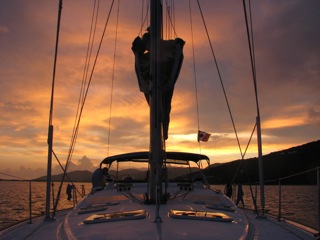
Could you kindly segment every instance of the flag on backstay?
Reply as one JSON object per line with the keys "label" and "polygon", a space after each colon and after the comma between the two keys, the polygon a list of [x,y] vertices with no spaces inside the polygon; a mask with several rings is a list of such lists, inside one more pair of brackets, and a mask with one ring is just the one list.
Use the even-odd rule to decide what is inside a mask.
{"label": "flag on backstay", "polygon": [[198,142],[201,141],[207,142],[208,141],[211,134],[207,133],[203,131],[198,131]]}

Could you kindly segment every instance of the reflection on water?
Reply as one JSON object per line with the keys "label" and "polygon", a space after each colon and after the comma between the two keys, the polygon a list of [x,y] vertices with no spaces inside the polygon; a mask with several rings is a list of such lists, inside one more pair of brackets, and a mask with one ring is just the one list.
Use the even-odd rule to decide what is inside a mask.
{"label": "reflection on water", "polygon": [[[282,193],[281,206],[281,216],[301,223],[313,228],[317,229],[318,225],[317,214],[317,186],[282,186],[281,189]],[[29,182],[0,181],[0,229],[2,229],[9,225],[29,218]],[[45,213],[45,206],[46,182],[32,182],[32,216],[37,216]],[[279,202],[279,186],[266,185],[265,188],[265,194],[266,204],[265,209],[271,214],[278,216]],[[73,207],[73,201],[67,201],[66,189],[67,183],[65,183],[62,188],[58,210]],[[243,186],[245,207],[253,209],[254,207],[252,203],[250,190],[248,186]],[[80,193],[82,193],[81,189],[81,185],[84,185],[85,192],[89,193],[91,187],[91,183],[75,183],[75,186],[78,190],[77,197],[78,201],[81,200]],[[257,195],[259,205],[259,188],[252,186],[253,195]],[[53,189],[55,197],[57,193],[60,183],[55,183]],[[213,187],[222,191],[224,191],[224,186],[220,185],[214,185]]]}
{"label": "reflection on water", "polygon": [[[29,182],[19,181],[0,181],[0,229],[18,222],[29,218]],[[31,195],[32,202],[32,217],[42,215],[45,213],[46,189],[46,182],[32,182],[31,184],[32,192],[31,190],[32,196]],[[73,207],[73,201],[67,201],[66,188],[67,184],[65,183],[62,188],[61,192],[61,196],[58,207],[58,210],[60,210]],[[81,194],[81,185],[84,185],[87,194],[89,192],[91,187],[91,183],[75,183],[76,188],[77,188]],[[53,190],[55,198],[59,187],[61,183],[54,183]],[[77,193],[77,197],[78,201],[82,199],[79,193]],[[52,197],[51,199],[51,207],[52,205]]]}
{"label": "reflection on water", "polygon": [[[312,228],[316,229],[318,228],[317,203],[317,186],[306,186],[302,185],[296,186],[283,185],[281,188],[281,217],[301,223]],[[268,213],[278,217],[279,215],[279,186],[275,185],[265,185],[265,209]],[[254,207],[249,186],[243,186],[245,208],[254,209]],[[253,196],[257,196],[257,201],[258,209],[261,209],[260,200],[260,195],[259,186],[252,186],[252,192]],[[222,191],[224,191],[224,186],[218,185],[214,185],[213,187]],[[232,199],[235,200],[236,190],[234,186],[233,196]],[[242,207],[241,203],[239,206]]]}
{"label": "reflection on water", "polygon": [[[281,186],[281,216],[285,218],[293,220],[299,222],[316,229],[318,227],[317,220],[317,208],[318,210],[317,201],[317,186]],[[279,202],[279,191],[275,193],[280,188],[267,186],[266,190],[266,194],[271,193],[273,194],[273,197],[266,198],[266,209],[270,209],[270,213],[274,214],[278,214]],[[272,194],[266,195],[268,196]]]}

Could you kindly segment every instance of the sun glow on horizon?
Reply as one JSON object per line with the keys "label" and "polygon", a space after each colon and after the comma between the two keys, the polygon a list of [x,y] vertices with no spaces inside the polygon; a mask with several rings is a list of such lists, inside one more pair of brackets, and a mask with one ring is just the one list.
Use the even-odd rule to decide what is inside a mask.
{"label": "sun glow on horizon", "polygon": [[[318,139],[320,122],[319,97],[319,76],[318,59],[314,52],[319,52],[319,31],[315,23],[318,18],[316,3],[294,1],[280,5],[275,1],[257,1],[251,7],[255,14],[257,67],[262,128],[263,154],[288,148]],[[12,1],[0,1],[0,14],[2,21],[0,27],[0,51],[4,57],[0,59],[0,109],[2,115],[0,119],[0,153],[1,169],[16,168],[21,165],[33,168],[46,168],[48,124],[56,32],[58,2],[49,0],[31,1],[16,0]],[[126,152],[145,151],[149,149],[149,108],[143,93],[139,91],[134,64],[135,57],[131,49],[135,37],[144,33],[147,23],[141,23],[141,3],[125,6],[133,1],[125,0],[120,4],[118,21],[116,12],[111,13],[83,111],[74,156],[77,161],[84,155],[97,162],[108,154],[112,155]],[[225,162],[239,159],[241,155],[228,116],[228,112],[204,27],[195,1],[192,2],[192,16],[194,27],[193,38],[190,29],[188,5],[178,0],[175,7],[175,33],[186,41],[184,48],[184,59],[172,100],[169,130],[169,138],[166,143],[167,150],[200,153],[210,156],[212,162]],[[245,28],[239,20],[243,18],[243,7],[240,1],[232,1],[232,7],[226,1],[203,1],[204,14],[223,80],[237,127],[240,146],[244,149],[249,141],[254,124],[255,113],[251,119],[253,101],[251,79],[250,59]],[[68,154],[82,82],[91,25],[93,2],[84,0],[69,0],[64,3],[61,23],[55,87],[53,116],[54,134],[54,151],[63,159]],[[110,1],[101,2],[88,74],[90,75],[108,14]],[[212,134],[208,142],[197,142],[197,120],[202,130]],[[251,141],[246,157],[256,156],[256,131]],[[292,28],[292,21],[283,21],[284,17],[288,19],[299,19],[299,23]],[[295,11],[301,6],[309,11]],[[195,87],[199,93],[196,99]]]}

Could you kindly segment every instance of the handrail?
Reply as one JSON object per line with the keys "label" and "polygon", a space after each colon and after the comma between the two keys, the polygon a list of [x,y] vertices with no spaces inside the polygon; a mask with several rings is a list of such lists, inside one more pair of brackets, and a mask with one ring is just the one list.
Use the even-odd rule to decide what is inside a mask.
{"label": "handrail", "polygon": [[29,183],[29,205],[28,203],[29,209],[29,224],[33,223],[32,222],[32,184],[31,186],[32,180],[25,179],[20,177],[5,173],[0,172],[0,174],[11,177],[24,181],[28,181]]}
{"label": "handrail", "polygon": [[317,218],[318,225],[316,230],[318,231],[318,235],[320,235],[320,167],[316,167],[316,168],[309,170],[304,171],[299,173],[293,174],[289,176],[283,177],[278,179],[279,185],[279,201],[278,212],[278,216],[277,218],[279,222],[283,218],[282,216],[282,194],[281,181],[285,179],[291,178],[297,176],[314,171],[316,170],[317,186],[317,209]]}
{"label": "handrail", "polygon": [[311,169],[303,171],[303,172],[296,173],[291,175],[275,179],[271,180],[264,181],[265,183],[272,182],[277,182],[277,181],[286,179],[294,177],[300,175],[310,172],[314,171],[315,170],[319,169],[319,167],[317,167],[312,169]]}
{"label": "handrail", "polygon": [[[293,174],[283,177],[267,180],[263,182],[266,184],[273,185],[277,186],[273,183],[277,183],[278,187],[278,197],[276,191],[274,194],[269,195],[269,200],[268,204],[271,209],[270,210],[274,212],[269,214],[274,216],[278,221],[285,220],[289,220],[303,225],[311,228],[317,231],[317,236],[320,236],[320,166],[317,167],[297,173]],[[297,216],[294,209],[294,205],[291,207],[287,208],[289,203],[287,201],[286,195],[288,194],[287,189],[282,186],[290,184],[290,180],[297,185],[302,184],[294,179],[294,178],[304,174],[307,174],[309,181],[311,173],[312,175],[311,181],[306,185],[315,186],[316,190],[312,190],[311,194],[317,194],[314,196],[312,196],[312,203],[315,207],[312,210],[312,221],[307,221],[295,219],[294,220],[295,216],[299,218],[302,216]],[[249,206],[252,202],[254,204],[250,208],[255,207],[254,211],[258,213],[258,211],[254,202],[258,193],[256,192],[254,197],[251,188],[253,185],[258,186],[259,182],[249,182],[245,183],[250,189],[252,196]],[[232,195],[232,199],[235,203],[236,201],[235,197],[238,195],[236,190]],[[274,188],[269,189],[272,191],[277,190]],[[292,212],[286,212],[286,210],[290,210]],[[289,213],[290,215],[284,216]],[[247,197],[247,201],[250,199]],[[301,206],[297,206],[300,208]],[[270,196],[272,199],[271,201]]]}
{"label": "handrail", "polygon": [[[283,182],[285,180],[296,177],[300,175],[307,174],[307,173],[316,172],[316,176],[317,196],[316,202],[317,206],[317,209],[315,209],[317,212],[317,226],[314,226],[318,229],[314,229],[318,232],[318,235],[320,235],[320,168],[319,166],[308,170],[297,173],[287,176],[279,178],[264,181],[264,183],[270,183],[277,182],[278,184],[278,195],[279,193],[278,200],[278,207],[277,220],[280,221],[285,218],[283,216],[283,195],[282,186],[285,185]],[[254,183],[249,183],[250,186],[259,184],[259,182],[252,182]]]}
{"label": "handrail", "polygon": [[[33,203],[32,198],[34,189],[32,185],[32,182],[37,182],[39,181],[28,179],[26,179],[6,173],[0,172],[0,175],[4,175],[12,178],[10,179],[2,179],[2,182],[23,182],[28,183],[28,187],[26,188],[28,196],[28,203],[26,202],[24,206],[26,207],[25,210],[26,210],[23,215],[26,217],[22,220],[19,220],[17,223],[13,224],[14,225],[19,223],[21,222],[28,221],[29,225],[33,223],[33,218],[45,215],[45,214],[44,210],[41,214],[37,215],[33,215]],[[82,183],[81,188],[82,193],[79,192],[77,188],[73,188],[72,195],[73,199],[73,208],[78,203],[78,196],[82,197],[81,198],[85,197],[85,189],[83,184]],[[7,227],[5,223],[2,227],[1,225],[1,230],[2,230],[13,225],[10,223]],[[51,183],[52,185],[51,189],[52,193],[53,197],[54,195],[54,187],[53,183]],[[65,206],[65,208],[60,210],[64,210],[72,208],[72,207],[68,206]],[[51,199],[54,201],[54,198]],[[45,198],[43,201],[45,202]],[[45,182],[42,183],[45,184]]]}

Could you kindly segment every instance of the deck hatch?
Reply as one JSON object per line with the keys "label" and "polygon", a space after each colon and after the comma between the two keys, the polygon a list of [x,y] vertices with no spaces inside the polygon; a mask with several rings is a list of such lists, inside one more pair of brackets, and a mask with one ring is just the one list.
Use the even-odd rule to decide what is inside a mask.
{"label": "deck hatch", "polygon": [[207,211],[186,210],[170,210],[169,212],[169,216],[173,218],[185,219],[196,220],[212,221],[227,222],[231,222],[234,220],[226,214]]}
{"label": "deck hatch", "polygon": [[144,210],[135,210],[131,211],[126,211],[116,212],[106,213],[96,214],[92,215],[84,220],[83,223],[86,224],[92,224],[106,222],[123,221],[128,220],[132,220],[146,218],[147,216],[147,212]]}

